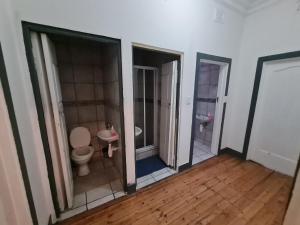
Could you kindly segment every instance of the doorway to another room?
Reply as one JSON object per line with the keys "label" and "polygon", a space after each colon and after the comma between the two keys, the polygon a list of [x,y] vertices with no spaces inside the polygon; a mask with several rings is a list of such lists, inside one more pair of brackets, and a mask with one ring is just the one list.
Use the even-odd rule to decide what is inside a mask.
{"label": "doorway to another room", "polygon": [[257,65],[256,75],[253,90],[250,110],[244,144],[244,150],[243,154],[246,159],[252,160],[268,168],[289,176],[295,176],[300,152],[300,142],[299,138],[300,128],[299,118],[300,110],[300,103],[299,99],[300,93],[299,85],[300,81],[300,52],[292,52],[277,55],[273,55],[259,58]]}
{"label": "doorway to another room", "polygon": [[222,133],[224,119],[225,115],[226,103],[225,96],[227,95],[228,87],[227,88],[231,61],[230,59],[202,54],[198,54],[197,59],[197,64],[195,84],[194,99],[193,119],[191,143],[190,164],[193,165],[202,162],[219,154],[219,151],[221,147]]}
{"label": "doorway to another room", "polygon": [[39,98],[42,104],[42,108],[36,107],[44,116],[44,120],[40,121],[40,126],[45,128],[46,134],[45,139],[49,147],[45,150],[45,154],[50,154],[52,161],[52,166],[55,183],[55,191],[58,195],[53,197],[60,215],[60,219],[65,219],[76,214],[90,209],[125,195],[126,182],[123,116],[122,85],[120,49],[120,40],[85,34],[53,28],[44,29],[39,26],[30,32],[29,39],[31,43],[32,59],[38,84],[33,86],[39,90]]}
{"label": "doorway to another room", "polygon": [[133,75],[134,97],[134,111],[135,133],[136,165],[137,189],[141,188],[176,173],[176,152],[177,132],[178,110],[178,101],[180,73],[180,55],[156,50],[139,47],[133,47]]}

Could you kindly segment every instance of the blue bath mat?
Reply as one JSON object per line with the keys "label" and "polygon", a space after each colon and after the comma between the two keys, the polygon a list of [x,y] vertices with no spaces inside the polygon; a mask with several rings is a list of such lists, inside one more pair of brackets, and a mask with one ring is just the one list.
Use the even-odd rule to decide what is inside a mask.
{"label": "blue bath mat", "polygon": [[157,156],[153,156],[140,160],[139,159],[136,163],[136,166],[137,178],[142,177],[146,175],[150,174],[156,171],[164,168],[167,167],[165,163],[156,155]]}

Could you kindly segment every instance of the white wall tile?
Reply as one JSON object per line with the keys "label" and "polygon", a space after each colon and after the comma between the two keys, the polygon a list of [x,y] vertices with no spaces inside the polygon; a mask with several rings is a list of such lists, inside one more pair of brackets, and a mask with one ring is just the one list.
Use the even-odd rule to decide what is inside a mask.
{"label": "white wall tile", "polygon": [[86,193],[84,192],[85,193],[78,194],[74,196],[73,203],[73,208],[76,208],[81,206],[86,205]]}
{"label": "white wall tile", "polygon": [[137,189],[139,189],[149,185],[155,182],[155,179],[153,178],[149,178],[151,179],[148,179],[142,182],[137,184]]}
{"label": "white wall tile", "polygon": [[158,181],[167,177],[171,176],[172,174],[171,175],[168,171],[159,175],[155,176],[154,177],[155,180]]}
{"label": "white wall tile", "polygon": [[114,195],[113,194],[106,196],[102,198],[87,204],[88,211],[89,210],[93,208],[97,207],[104,204],[105,203],[110,202],[108,201],[114,200]]}
{"label": "white wall tile", "polygon": [[107,184],[103,185],[97,188],[87,192],[87,203],[89,203],[98,199],[100,199],[104,197],[108,196],[112,194],[112,190],[111,189],[110,184]]}
{"label": "white wall tile", "polygon": [[87,209],[86,205],[70,210],[67,211],[62,213],[60,216],[59,220],[64,220],[68,218],[72,217],[86,211]]}

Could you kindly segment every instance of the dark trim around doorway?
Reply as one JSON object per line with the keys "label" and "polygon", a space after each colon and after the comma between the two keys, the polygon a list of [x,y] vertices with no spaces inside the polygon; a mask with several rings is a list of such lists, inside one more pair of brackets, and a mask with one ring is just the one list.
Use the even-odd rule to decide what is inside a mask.
{"label": "dark trim around doorway", "polygon": [[34,62],[34,56],[33,58],[31,39],[30,32],[46,33],[47,34],[58,35],[66,37],[76,38],[110,44],[115,44],[118,48],[118,54],[119,66],[118,68],[119,76],[120,106],[121,125],[122,133],[121,135],[122,139],[122,145],[123,149],[122,153],[123,163],[123,187],[126,192],[127,188],[127,181],[125,145],[124,113],[123,98],[122,76],[121,45],[121,40],[113,38],[92,34],[60,28],[44,25],[22,21],[23,32],[24,42],[28,64],[30,75],[30,77],[33,89],[36,107],[40,129],[46,160],[51,193],[56,215],[58,217],[60,213],[58,202],[57,193],[55,182],[53,167],[45,121],[41,95],[40,90],[37,73]]}
{"label": "dark trim around doorway", "polygon": [[273,55],[258,58],[257,66],[256,71],[254,83],[251,100],[247,125],[246,130],[243,147],[243,159],[246,159],[247,157],[248,150],[251,134],[253,123],[256,107],[257,100],[259,91],[259,89],[262,73],[264,63],[277,60],[282,60],[300,57],[300,51],[294,51],[296,52],[291,52]]}
{"label": "dark trim around doorway", "polygon": [[[251,100],[248,119],[245,136],[244,140],[243,151],[242,156],[244,160],[245,158],[246,160],[248,151],[252,128],[255,114],[257,100],[259,92],[260,83],[263,69],[264,63],[274,61],[291,59],[300,57],[300,51],[293,51],[295,52],[290,52],[273,55],[266,56],[258,58],[257,66],[256,70],[254,83]],[[287,205],[289,205],[292,198],[292,194],[294,190],[297,177],[299,175],[300,163],[300,158],[298,158],[298,161],[297,165],[291,190]],[[288,209],[288,207],[286,207],[285,212],[285,216]]]}
{"label": "dark trim around doorway", "polygon": [[[200,69],[201,63],[200,65],[200,60],[208,60],[212,61],[225,63],[228,64],[227,78],[226,80],[225,95],[223,96],[228,96],[229,86],[231,67],[232,59],[203,53],[197,53],[196,69],[195,78],[194,88],[193,107],[192,122],[191,139],[190,148],[189,163],[189,167],[193,166],[192,165],[193,153],[195,131],[195,124],[197,108],[197,102],[198,84],[199,78],[198,74],[200,73]],[[223,108],[221,125],[220,132],[218,148],[218,154],[220,154],[221,148],[222,139],[224,122],[226,110],[226,103],[224,103]]]}

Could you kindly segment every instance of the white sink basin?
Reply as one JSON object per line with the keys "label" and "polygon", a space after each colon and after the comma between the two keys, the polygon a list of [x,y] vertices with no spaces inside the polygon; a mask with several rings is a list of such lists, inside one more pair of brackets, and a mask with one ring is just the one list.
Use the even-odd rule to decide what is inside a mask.
{"label": "white sink basin", "polygon": [[110,130],[100,130],[97,134],[97,135],[101,140],[109,142],[109,143],[115,141],[119,139],[119,136],[114,130],[115,134],[116,135],[112,135],[112,131]]}
{"label": "white sink basin", "polygon": [[200,124],[211,122],[212,118],[208,116],[197,114],[196,117],[196,119],[200,120]]}
{"label": "white sink basin", "polygon": [[142,132],[142,129],[139,127],[135,126],[135,136],[139,136]]}

